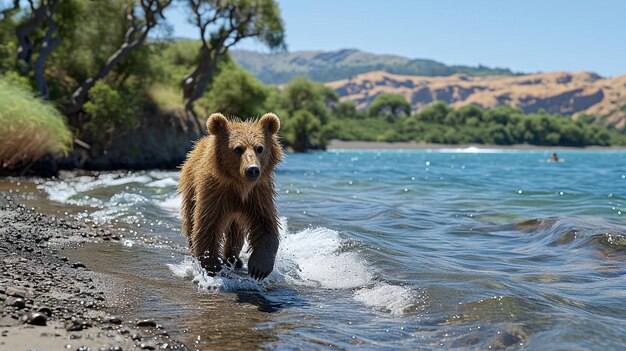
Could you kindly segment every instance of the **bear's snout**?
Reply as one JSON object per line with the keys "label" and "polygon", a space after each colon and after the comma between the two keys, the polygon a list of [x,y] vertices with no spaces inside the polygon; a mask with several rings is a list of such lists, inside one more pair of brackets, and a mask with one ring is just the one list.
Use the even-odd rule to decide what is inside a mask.
{"label": "bear's snout", "polygon": [[245,171],[245,174],[248,180],[252,181],[256,181],[259,178],[260,174],[260,168],[256,165],[250,165],[252,166],[248,166]]}

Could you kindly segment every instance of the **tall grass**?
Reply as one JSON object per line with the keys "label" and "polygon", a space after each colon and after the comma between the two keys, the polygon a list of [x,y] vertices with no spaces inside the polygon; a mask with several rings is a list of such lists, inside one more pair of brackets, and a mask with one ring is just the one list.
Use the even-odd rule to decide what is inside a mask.
{"label": "tall grass", "polygon": [[59,155],[68,151],[72,143],[72,135],[65,123],[62,115],[52,106],[34,97],[32,93],[11,83],[0,76],[0,167],[12,167],[24,165],[37,160],[47,154]]}

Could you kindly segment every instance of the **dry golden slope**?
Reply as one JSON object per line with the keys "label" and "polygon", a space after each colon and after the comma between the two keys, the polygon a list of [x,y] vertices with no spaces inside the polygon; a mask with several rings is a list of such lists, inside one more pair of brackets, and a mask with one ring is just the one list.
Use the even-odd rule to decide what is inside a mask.
{"label": "dry golden slope", "polygon": [[558,72],[542,73],[519,76],[504,76],[476,77],[460,74],[443,77],[432,77],[397,75],[379,71],[361,74],[348,79],[325,83],[335,89],[344,100],[354,100],[359,108],[364,109],[382,92],[401,94],[410,102],[415,111],[431,103],[440,100],[455,106],[473,104],[488,108],[503,104],[521,108],[526,112],[535,112],[542,108],[547,112],[575,116],[581,113],[586,113],[601,116],[609,116],[602,123],[622,127],[626,119],[625,113],[618,109],[626,103],[626,75],[616,77],[602,78],[592,73],[585,72],[579,73]]}

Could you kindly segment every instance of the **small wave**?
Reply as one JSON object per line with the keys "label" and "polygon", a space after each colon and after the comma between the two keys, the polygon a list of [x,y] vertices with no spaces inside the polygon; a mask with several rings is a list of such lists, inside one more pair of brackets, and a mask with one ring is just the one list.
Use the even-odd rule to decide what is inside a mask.
{"label": "small wave", "polygon": [[181,195],[176,195],[159,201],[156,201],[156,204],[161,208],[173,214],[178,215],[181,205],[182,198]]}
{"label": "small wave", "polygon": [[436,150],[431,150],[432,152],[449,153],[496,153],[515,152],[516,150],[503,149],[489,148],[481,148],[473,146],[462,148],[444,148]]}
{"label": "small wave", "polygon": [[145,184],[153,181],[153,178],[142,174],[122,174],[102,174],[98,176],[83,176],[58,180],[53,180],[47,181],[37,187],[48,194],[48,199],[66,204],[73,197],[78,194],[92,190],[97,189],[116,186],[133,183],[138,183]]}
{"label": "small wave", "polygon": [[178,185],[178,181],[174,179],[170,178],[166,178],[162,179],[156,180],[146,184],[147,187],[161,188],[172,187],[177,187]]}
{"label": "small wave", "polygon": [[355,300],[360,302],[367,306],[372,308],[390,312],[393,315],[402,315],[407,308],[411,305],[413,299],[412,292],[409,288],[399,286],[395,286],[387,284],[377,284],[370,288],[364,288],[355,292]]}

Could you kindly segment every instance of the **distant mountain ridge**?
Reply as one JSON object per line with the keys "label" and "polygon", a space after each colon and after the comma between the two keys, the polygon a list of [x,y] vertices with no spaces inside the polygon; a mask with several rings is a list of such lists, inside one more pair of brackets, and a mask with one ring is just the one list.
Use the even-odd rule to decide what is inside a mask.
{"label": "distant mountain ridge", "polygon": [[503,68],[491,68],[480,65],[476,67],[457,65],[449,66],[433,60],[425,59],[411,59],[399,56],[389,55],[380,55],[368,53],[354,49],[345,49],[331,52],[317,51],[303,51],[268,54],[245,50],[231,50],[231,55],[236,62],[255,75],[258,79],[266,84],[282,84],[298,76],[304,76],[314,81],[321,82],[327,82],[350,78],[356,75],[373,71],[384,71],[390,73],[404,75],[433,76],[448,76],[461,73],[473,76],[499,75],[508,76],[516,74],[509,69]]}
{"label": "distant mountain ridge", "polygon": [[486,108],[491,108],[501,105],[508,105],[520,108],[528,114],[542,110],[567,116],[575,116],[582,113],[596,116],[597,121],[605,125],[620,128],[626,126],[626,75],[604,78],[590,72],[549,72],[518,76],[501,76],[473,77],[463,74],[441,77],[434,77],[399,75],[380,71],[361,74],[351,78],[325,83],[340,95],[341,99],[354,101],[359,109],[366,109],[380,93],[391,93],[403,95],[411,105],[414,112],[437,101],[443,101],[456,107],[467,105],[474,105]]}

